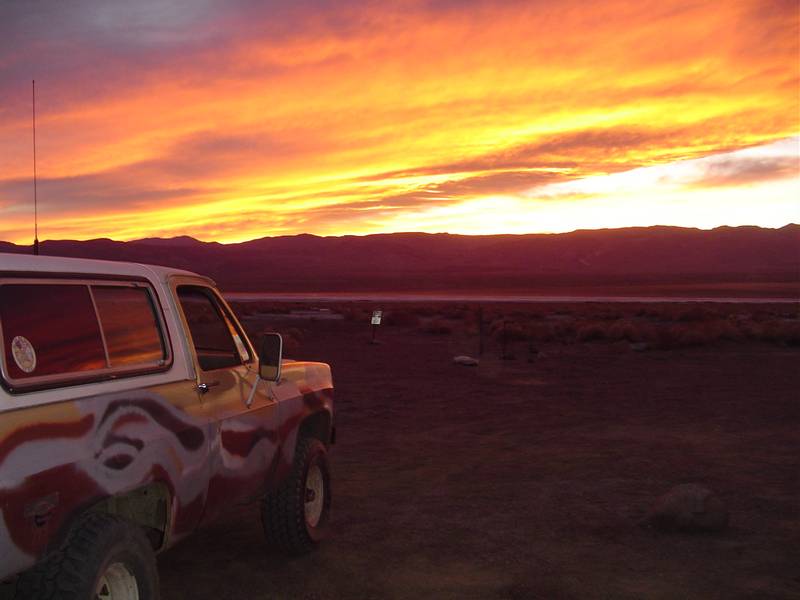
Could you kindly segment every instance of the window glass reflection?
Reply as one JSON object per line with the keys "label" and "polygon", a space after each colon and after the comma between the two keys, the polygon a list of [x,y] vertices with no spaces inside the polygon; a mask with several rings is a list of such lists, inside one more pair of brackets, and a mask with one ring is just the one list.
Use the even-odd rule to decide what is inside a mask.
{"label": "window glass reflection", "polygon": [[181,286],[177,289],[181,306],[191,333],[199,365],[205,371],[236,366],[242,363],[240,356],[228,325],[216,304],[203,289],[189,286]]}
{"label": "window glass reflection", "polygon": [[111,366],[116,367],[136,364],[157,362],[165,358],[163,345],[159,331],[158,324],[148,292],[143,288],[104,286],[92,286],[92,290],[105,337]]}
{"label": "window glass reflection", "polygon": [[105,354],[99,329],[88,287],[84,285],[28,284],[5,284],[0,287],[0,320],[2,326],[5,363],[10,378],[19,379],[57,374],[89,371],[106,367]]}

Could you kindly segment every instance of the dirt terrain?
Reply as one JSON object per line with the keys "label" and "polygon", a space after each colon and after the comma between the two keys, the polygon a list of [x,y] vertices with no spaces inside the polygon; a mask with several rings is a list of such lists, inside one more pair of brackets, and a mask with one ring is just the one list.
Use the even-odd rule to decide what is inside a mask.
{"label": "dirt terrain", "polygon": [[[633,342],[634,335],[597,335],[576,329],[571,338],[512,336],[502,361],[496,322],[478,368],[452,364],[455,354],[477,354],[477,339],[469,325],[436,320],[435,310],[380,327],[377,344],[371,344],[365,306],[338,320],[327,312],[263,316],[249,309],[248,328],[287,331],[289,354],[331,363],[336,384],[338,440],[331,455],[334,472],[334,508],[331,538],[313,555],[291,560],[265,551],[256,507],[234,507],[229,515],[160,556],[160,574],[164,600],[241,598],[336,599],[720,598],[800,598],[800,460],[797,455],[800,441],[800,350],[791,337],[765,340],[734,336],[676,337],[669,343]],[[655,500],[674,485],[686,482],[703,483],[716,491],[731,511],[730,528],[715,534],[664,534],[639,524]],[[571,317],[547,314],[536,317],[558,323]],[[698,323],[689,319],[682,322],[690,329]],[[734,322],[751,319],[727,315]]]}

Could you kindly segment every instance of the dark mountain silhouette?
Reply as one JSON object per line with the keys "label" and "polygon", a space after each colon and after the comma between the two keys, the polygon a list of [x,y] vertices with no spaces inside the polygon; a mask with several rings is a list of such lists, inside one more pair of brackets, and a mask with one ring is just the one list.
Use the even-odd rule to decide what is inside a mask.
{"label": "dark mountain silhouette", "polygon": [[[607,230],[584,230],[563,234],[467,236],[444,234],[402,233],[361,236],[323,237],[304,235],[264,238],[237,244],[206,243],[186,236],[171,239],[151,238],[128,242],[99,239],[84,241],[44,241],[39,247],[44,255],[122,260],[174,266],[213,276],[223,289],[246,291],[512,291],[516,292],[585,291],[662,288],[730,289],[757,288],[795,294],[800,284],[800,224],[774,229],[751,227],[721,227],[710,231],[675,227],[656,227]],[[0,242],[0,252],[30,252],[30,247]]]}

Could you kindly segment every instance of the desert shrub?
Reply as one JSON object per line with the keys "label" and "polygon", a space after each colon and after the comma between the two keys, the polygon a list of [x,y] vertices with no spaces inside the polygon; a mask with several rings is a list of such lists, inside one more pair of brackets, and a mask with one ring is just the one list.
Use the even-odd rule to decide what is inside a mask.
{"label": "desert shrub", "polygon": [[347,321],[351,321],[355,320],[355,311],[350,307],[342,307],[337,310],[338,313],[342,315],[343,319]]}
{"label": "desert shrub", "polygon": [[495,319],[489,322],[487,327],[485,329],[490,337],[495,338],[498,334],[497,332],[502,329],[503,325],[504,319],[500,318],[499,319]]}
{"label": "desert shrub", "polygon": [[419,331],[434,335],[448,335],[452,333],[452,326],[442,319],[434,318],[421,326]]}
{"label": "desert shrub", "polygon": [[493,320],[489,325],[488,330],[490,336],[497,340],[501,340],[505,330],[506,341],[524,341],[529,339],[530,335],[528,329],[524,326],[522,322],[501,318]]}
{"label": "desert shrub", "polygon": [[524,341],[528,340],[530,336],[527,330],[520,324],[516,322],[507,322],[504,328],[502,324],[493,331],[492,336],[497,340],[502,340],[505,336],[505,340],[510,342],[517,341]]}
{"label": "desert shrub", "polygon": [[383,320],[383,323],[388,326],[415,327],[419,324],[419,317],[412,312],[405,310],[394,310],[387,312]]}
{"label": "desert shrub", "polygon": [[706,332],[709,338],[713,340],[722,340],[737,341],[743,339],[744,335],[740,328],[733,322],[729,320],[717,319],[706,324],[705,327]]}
{"label": "desert shrub", "polygon": [[290,336],[299,341],[305,338],[305,331],[296,327],[288,327],[283,330],[285,334]]}
{"label": "desert shrub", "polygon": [[631,342],[636,342],[655,341],[657,337],[656,327],[651,323],[645,321],[621,320],[610,325],[607,330],[607,338],[614,340],[625,340]]}
{"label": "desert shrub", "polygon": [[237,304],[247,310],[249,314],[287,314],[296,308],[296,304],[282,303],[278,303],[267,301],[250,301],[248,302],[241,302]]}
{"label": "desert shrub", "polygon": [[242,318],[250,316],[256,313],[256,310],[252,303],[247,303],[243,302],[239,303],[235,303],[231,302],[233,303],[229,303],[233,311],[238,317]]}
{"label": "desert shrub", "polygon": [[775,317],[773,311],[766,309],[760,309],[753,312],[751,316],[752,319],[759,322],[765,322],[773,320]]}
{"label": "desert shrub", "polygon": [[556,338],[556,334],[552,325],[548,323],[534,323],[530,325],[529,330],[530,339],[542,342],[554,341]]}
{"label": "desert shrub", "polygon": [[446,304],[440,307],[439,314],[441,317],[449,320],[461,320],[469,317],[469,309],[464,305],[456,305]]}
{"label": "desert shrub", "polygon": [[690,347],[695,346],[704,346],[714,341],[705,328],[684,327],[678,328],[677,337],[678,345]]}
{"label": "desert shrub", "polygon": [[769,341],[790,345],[800,345],[800,322],[796,321],[780,320],[776,320],[765,322],[762,332],[762,339]]}
{"label": "desert shrub", "polygon": [[704,328],[682,324],[665,325],[659,328],[656,343],[657,346],[663,348],[670,348],[693,347],[706,345],[712,341],[708,333]]}
{"label": "desert shrub", "polygon": [[437,307],[429,304],[416,304],[409,306],[407,310],[415,314],[419,317],[434,317],[438,315],[439,311]]}
{"label": "desert shrub", "polygon": [[717,312],[707,307],[695,305],[677,312],[675,316],[675,320],[681,322],[699,322],[708,321],[718,317]]}
{"label": "desert shrub", "polygon": [[623,318],[624,314],[620,311],[616,310],[605,309],[597,312],[595,318],[606,321],[617,321]]}
{"label": "desert shrub", "polygon": [[353,319],[353,307],[350,303],[333,302],[328,305],[328,307],[333,313],[341,315],[343,319],[348,321]]}
{"label": "desert shrub", "polygon": [[372,310],[358,306],[352,306],[348,307],[344,307],[339,310],[340,314],[342,314],[344,319],[348,321],[362,322],[369,323],[372,314]]}
{"label": "desert shrub", "polygon": [[283,354],[288,357],[296,356],[299,351],[301,344],[301,339],[297,337],[292,333],[299,331],[294,328],[280,332],[283,340]]}
{"label": "desert shrub", "polygon": [[525,339],[543,342],[553,341],[564,343],[570,343],[576,336],[576,324],[570,320],[557,322],[548,321],[544,322],[536,322],[527,324],[525,331],[527,336]]}
{"label": "desert shrub", "polygon": [[739,329],[744,337],[750,340],[760,340],[764,339],[764,335],[765,327],[763,323],[752,321],[744,321],[739,323]]}
{"label": "desert shrub", "polygon": [[607,328],[598,323],[591,322],[582,325],[577,330],[576,334],[578,340],[583,342],[603,340],[607,338]]}
{"label": "desert shrub", "polygon": [[563,320],[551,324],[555,338],[561,341],[568,341],[577,336],[577,326],[575,322],[571,320]]}
{"label": "desert shrub", "polygon": [[634,311],[634,316],[655,320],[673,320],[672,312],[667,305],[663,306],[646,304]]}
{"label": "desert shrub", "polygon": [[636,325],[632,322],[628,320],[618,320],[608,326],[606,333],[609,338],[613,340],[641,341],[637,339]]}

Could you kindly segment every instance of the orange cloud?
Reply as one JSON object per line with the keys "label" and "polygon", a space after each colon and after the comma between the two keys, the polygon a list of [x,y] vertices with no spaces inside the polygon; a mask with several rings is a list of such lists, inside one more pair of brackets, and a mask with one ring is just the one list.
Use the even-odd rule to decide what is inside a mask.
{"label": "orange cloud", "polygon": [[[496,220],[532,231],[544,230],[535,218],[523,219],[541,187],[768,144],[800,134],[799,16],[795,2],[578,2],[400,2],[391,4],[287,2],[132,3],[123,7],[84,0],[76,3],[11,3],[0,9],[0,91],[7,100],[0,109],[0,169],[0,239],[23,242],[31,238],[30,76],[37,77],[41,232],[47,238],[136,237],[185,234],[222,241],[238,241],[266,235],[306,232],[322,234],[362,233],[403,228],[480,232],[480,221],[465,226],[464,216],[478,206],[518,212]],[[759,176],[710,175],[702,185],[687,182],[680,221],[723,224],[728,214],[700,188],[747,186],[756,202],[769,202],[751,186],[798,176],[790,146],[779,172],[753,167]],[[548,200],[548,211],[565,226],[593,226],[576,217],[576,201],[565,196]],[[594,226],[628,225],[632,212],[605,197]],[[648,197],[640,197],[634,213],[646,226]],[[796,218],[776,198],[776,221]]]}

